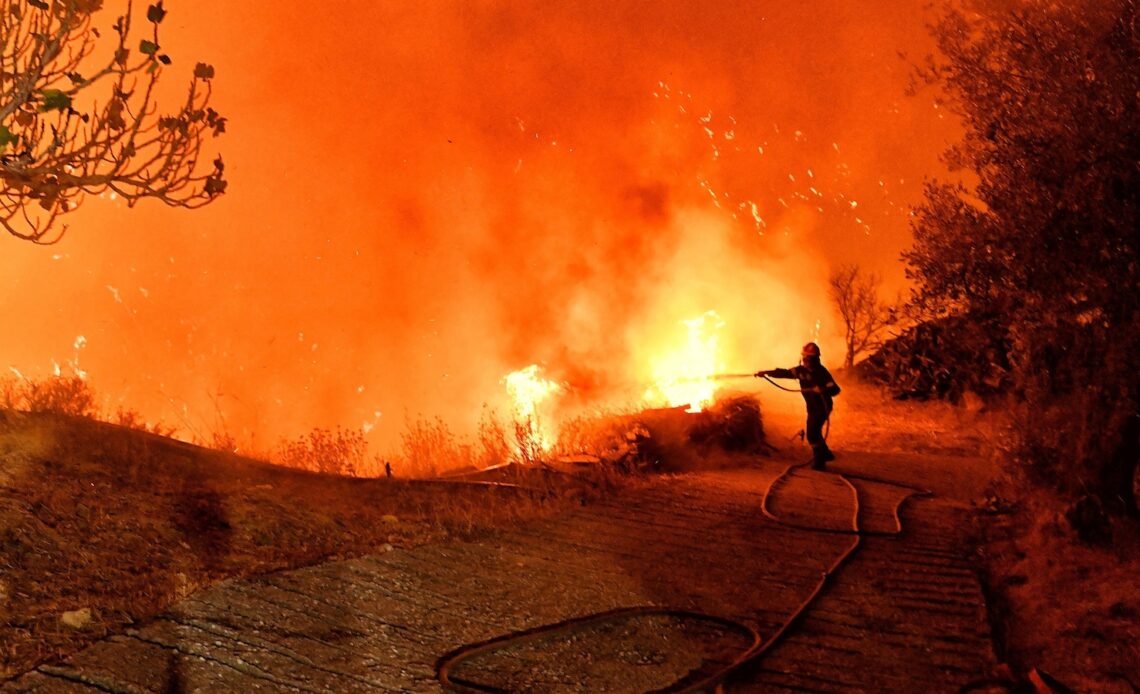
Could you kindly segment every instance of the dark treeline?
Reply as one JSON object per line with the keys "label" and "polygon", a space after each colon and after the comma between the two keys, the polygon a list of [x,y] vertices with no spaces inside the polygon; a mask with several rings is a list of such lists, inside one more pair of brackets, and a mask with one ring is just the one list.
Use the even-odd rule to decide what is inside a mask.
{"label": "dark treeline", "polygon": [[982,326],[997,344],[1008,345],[1009,388],[1018,424],[1018,453],[1034,472],[1068,492],[1095,495],[1107,505],[1135,510],[1132,488],[1140,420],[1140,325],[1137,212],[1140,157],[1140,53],[1135,0],[1020,0],[962,7],[948,11],[933,28],[941,52],[922,68],[919,89],[936,89],[962,118],[967,134],[946,155],[951,166],[963,173],[965,183],[930,181],[914,221],[915,245],[903,255],[916,288],[912,302],[929,318],[965,317]]}

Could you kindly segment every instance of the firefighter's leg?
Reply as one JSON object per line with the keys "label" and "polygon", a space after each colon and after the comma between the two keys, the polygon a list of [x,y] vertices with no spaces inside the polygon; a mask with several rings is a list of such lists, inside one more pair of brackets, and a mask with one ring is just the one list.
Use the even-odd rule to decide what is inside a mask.
{"label": "firefighter's leg", "polygon": [[834,460],[834,456],[830,451],[822,434],[822,428],[826,418],[824,412],[813,410],[809,411],[806,430],[807,439],[812,447],[813,455],[812,469],[823,470],[827,461]]}

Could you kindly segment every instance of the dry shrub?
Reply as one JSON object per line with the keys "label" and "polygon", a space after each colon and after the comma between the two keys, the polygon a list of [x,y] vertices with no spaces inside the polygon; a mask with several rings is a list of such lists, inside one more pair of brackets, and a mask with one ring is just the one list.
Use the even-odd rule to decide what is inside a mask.
{"label": "dry shrub", "polygon": [[206,446],[212,449],[229,453],[239,453],[240,447],[235,436],[228,431],[224,430],[211,432],[209,440],[206,442]]}
{"label": "dry shrub", "polygon": [[496,413],[485,406],[479,425],[477,433],[476,452],[476,465],[483,469],[504,463],[511,459],[512,453],[508,442],[506,426]]}
{"label": "dry shrub", "polygon": [[513,435],[515,456],[519,463],[533,465],[541,462],[544,452],[541,433],[535,417],[527,417],[523,419],[516,419],[513,423]]}
{"label": "dry shrub", "polygon": [[275,459],[280,465],[324,473],[354,476],[365,473],[369,465],[368,454],[368,446],[362,431],[338,427],[334,430],[316,428],[307,434],[290,441],[281,441]]}
{"label": "dry shrub", "polygon": [[0,379],[0,409],[11,410],[23,409],[20,404],[22,400],[20,393],[20,381],[11,377]]}
{"label": "dry shrub", "polygon": [[109,419],[110,423],[130,429],[147,432],[164,437],[172,437],[176,430],[174,426],[165,425],[161,421],[152,424],[147,422],[143,416],[136,410],[119,406],[114,416]]}
{"label": "dry shrub", "polygon": [[767,447],[765,440],[759,401],[754,396],[733,396],[716,401],[712,406],[694,417],[689,432],[690,441],[704,447],[716,447],[728,452],[755,453],[764,451]]}
{"label": "dry shrub", "polygon": [[439,416],[431,420],[421,417],[414,419],[407,418],[405,422],[405,430],[401,435],[400,474],[412,476],[436,476],[441,469],[461,466],[458,459],[462,457],[460,445],[457,438]]}
{"label": "dry shrub", "polygon": [[563,456],[586,455],[604,459],[615,459],[628,445],[630,432],[636,432],[640,426],[634,415],[618,413],[601,413],[591,416],[579,416],[571,419],[561,425],[555,448],[557,454]]}
{"label": "dry shrub", "polygon": [[473,441],[466,437],[456,435],[440,417],[428,418],[422,416],[406,419],[399,452],[392,456],[396,475],[413,477],[433,477],[447,471],[468,470],[481,470],[520,458],[518,450],[512,448],[512,435],[518,440],[518,426],[514,424],[509,435],[507,425],[492,410],[485,408]]}
{"label": "dry shrub", "polygon": [[6,378],[0,388],[0,401],[6,409],[87,417],[94,417],[97,413],[94,393],[85,380],[76,376],[55,376],[42,380]]}

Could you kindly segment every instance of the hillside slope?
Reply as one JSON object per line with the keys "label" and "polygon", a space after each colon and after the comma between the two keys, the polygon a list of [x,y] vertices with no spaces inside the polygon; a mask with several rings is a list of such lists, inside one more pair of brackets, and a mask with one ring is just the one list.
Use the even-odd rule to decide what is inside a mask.
{"label": "hillside slope", "polygon": [[565,480],[527,480],[527,488],[335,477],[279,467],[134,430],[80,418],[0,411],[0,680],[67,653],[95,639],[153,615],[176,600],[221,579],[307,565],[328,559],[375,553],[544,515],[563,504]]}

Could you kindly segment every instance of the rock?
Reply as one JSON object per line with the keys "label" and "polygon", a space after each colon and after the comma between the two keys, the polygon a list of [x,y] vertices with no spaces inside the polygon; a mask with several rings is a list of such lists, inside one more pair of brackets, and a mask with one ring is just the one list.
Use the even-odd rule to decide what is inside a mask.
{"label": "rock", "polygon": [[389,524],[396,524],[400,521],[397,516],[390,514],[386,514],[381,517],[382,522]]}
{"label": "rock", "polygon": [[385,553],[393,551],[394,549],[393,545],[388,543],[384,543],[380,548],[381,553]]}
{"label": "rock", "polygon": [[80,608],[82,609],[71,611],[66,611],[62,613],[60,620],[63,625],[73,629],[80,630],[86,628],[93,620],[93,614],[91,608]]}

